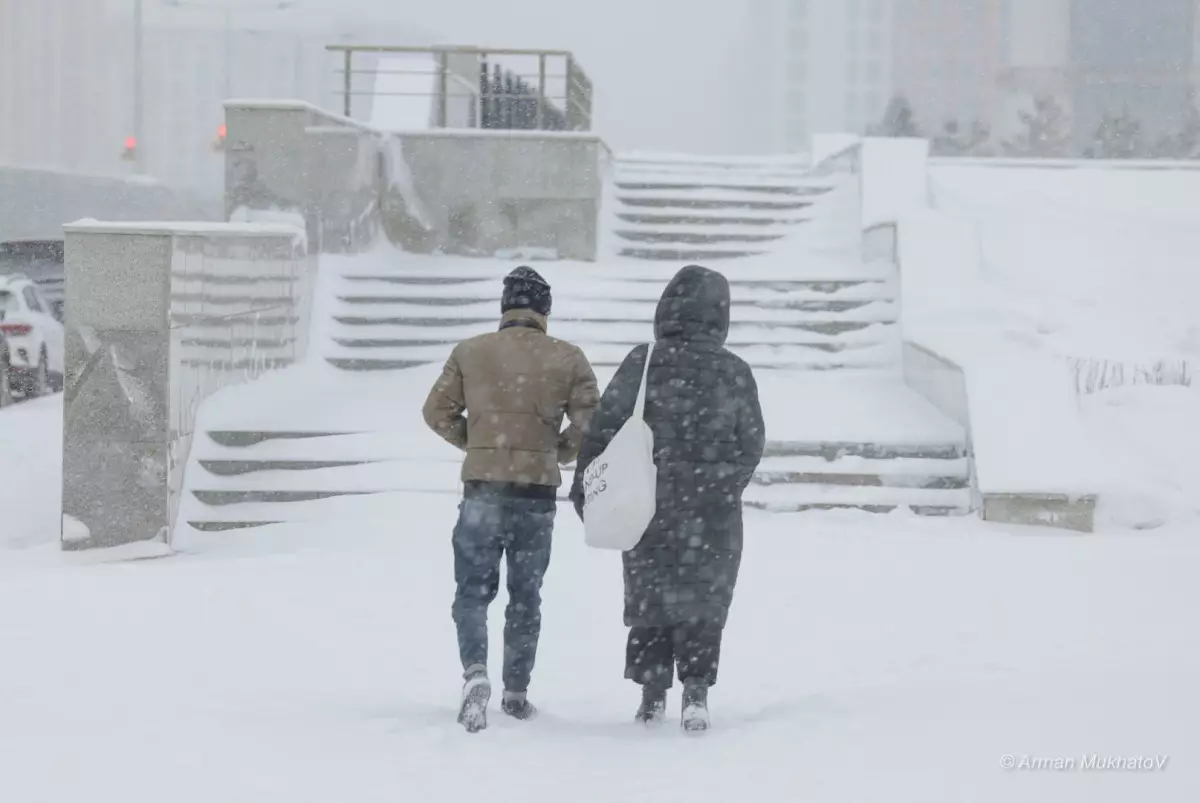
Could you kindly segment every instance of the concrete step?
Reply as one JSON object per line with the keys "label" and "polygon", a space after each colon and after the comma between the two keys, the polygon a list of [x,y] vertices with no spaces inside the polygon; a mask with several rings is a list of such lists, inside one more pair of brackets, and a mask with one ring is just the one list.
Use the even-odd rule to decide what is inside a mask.
{"label": "concrete step", "polygon": [[764,458],[791,457],[819,457],[829,462],[848,457],[855,457],[873,460],[887,460],[900,458],[930,460],[958,460],[968,457],[966,446],[962,442],[915,443],[840,442],[836,441],[802,442],[775,441],[767,443]]}
{"label": "concrete step", "polygon": [[[898,309],[894,301],[882,298],[844,301],[830,298],[790,302],[784,297],[772,303],[738,303],[735,317],[740,323],[761,324],[788,324],[819,321],[888,322],[896,321]],[[339,303],[334,310],[335,319],[358,317],[372,317],[407,320],[431,320],[435,326],[440,322],[495,322],[499,307],[495,300],[472,301],[465,299],[435,307],[407,297],[364,297],[352,297],[351,303]],[[555,299],[552,321],[653,321],[658,300],[617,299],[607,300],[602,298],[590,300],[569,298]],[[832,307],[842,307],[848,304],[855,305],[840,311]]]}
{"label": "concrete step", "polygon": [[201,504],[216,507],[232,505],[241,505],[261,503],[282,504],[313,501],[338,497],[371,495],[379,492],[374,490],[328,489],[324,490],[196,490],[191,493]]}
{"label": "concrete step", "polygon": [[[735,308],[746,308],[838,313],[862,308],[875,303],[891,303],[892,298],[840,299],[833,298],[799,299],[777,297],[750,300],[732,299],[730,307]],[[491,299],[481,300],[475,297],[438,297],[434,296],[369,294],[371,295],[340,295],[336,297],[341,304],[362,306],[381,305],[408,305],[453,308],[496,303]],[[648,299],[610,298],[593,296],[587,304],[603,304],[628,305],[637,308],[647,308],[658,303],[658,299]],[[567,300],[578,302],[572,306],[583,308],[582,299],[567,296],[555,298],[556,306]]]}
{"label": "concrete step", "polygon": [[282,460],[260,459],[226,460],[216,459],[203,459],[196,461],[204,470],[216,476],[240,476],[252,473],[282,471],[310,471],[372,464],[378,462],[374,460],[338,460],[304,459]]}
{"label": "concrete step", "polygon": [[837,510],[856,511],[874,514],[888,514],[902,508],[918,516],[933,517],[968,516],[971,512],[970,504],[931,505],[927,504],[899,504],[839,503],[818,502],[814,503],[781,502],[752,500],[744,500],[744,507],[775,513],[825,512]]}
{"label": "concrete step", "polygon": [[[411,328],[451,329],[456,327],[483,326],[495,327],[495,316],[453,317],[425,317],[374,315],[336,315],[334,321],[350,330],[355,327],[369,327],[377,331],[388,327]],[[896,323],[895,319],[872,320],[798,318],[792,321],[764,321],[756,324],[763,328],[808,332],[832,336],[859,331],[878,326],[889,327]],[[635,327],[649,335],[652,331],[652,322],[649,318],[629,319],[560,318],[556,316],[552,324],[557,332],[560,324],[597,325],[620,325],[628,327]]]}
{"label": "concrete step", "polygon": [[[435,458],[420,460],[395,445],[370,443],[357,459],[333,459],[313,448],[307,454],[285,457],[269,455],[257,456],[254,448],[237,450],[243,454],[202,458],[197,463],[210,477],[196,479],[202,492],[241,490],[361,491],[366,490],[435,490],[458,485],[460,461]],[[755,475],[754,484],[764,486],[797,484],[810,485],[942,489],[964,489],[969,485],[969,462],[965,459],[859,459],[851,457],[829,462],[821,458],[766,458]],[[564,470],[564,484],[569,485],[574,467]]]}
{"label": "concrete step", "polygon": [[[334,343],[340,348],[350,350],[363,350],[363,356],[372,356],[376,353],[394,349],[422,349],[439,346],[444,350],[438,353],[446,353],[461,340],[453,338],[438,338],[435,332],[427,338],[421,339],[391,338],[335,338]],[[826,353],[839,353],[864,349],[882,345],[882,341],[844,341],[780,342],[767,343],[760,340],[748,342],[730,340],[724,345],[735,352],[740,348],[761,347],[780,349],[784,346],[795,349],[816,351]],[[592,340],[573,338],[569,341],[585,350],[599,346],[622,347],[627,350],[646,343],[646,338],[630,338],[622,340]]]}
{"label": "concrete step", "polygon": [[747,179],[729,179],[724,182],[698,178],[691,180],[652,180],[648,178],[636,178],[631,174],[617,177],[614,185],[622,194],[633,191],[638,192],[682,192],[723,194],[729,192],[763,195],[812,196],[823,194],[829,190],[825,188],[782,183],[776,184],[754,182]]}
{"label": "concrete step", "polygon": [[875,486],[852,486],[828,484],[788,484],[784,485],[753,485],[744,493],[744,503],[758,509],[781,512],[811,510],[858,509],[873,512],[888,512],[902,506],[911,509],[937,510],[941,516],[953,511],[970,512],[970,492],[965,488],[922,488]]}
{"label": "concrete step", "polygon": [[[884,369],[895,364],[899,357],[899,344],[894,338],[876,337],[872,339],[854,339],[844,342],[771,342],[731,343],[726,346],[755,369],[774,370],[833,370],[845,368],[863,368]],[[332,344],[324,347],[320,355],[337,367],[350,370],[395,370],[445,361],[450,355],[456,341],[449,339],[431,342],[395,339],[372,339],[339,338]],[[583,349],[594,368],[619,366],[632,348],[646,342],[646,338],[629,338],[621,342],[600,341],[591,337],[571,341]]]}
{"label": "concrete step", "polygon": [[[336,291],[342,297],[390,297],[400,302],[418,303],[423,299],[446,299],[468,303],[496,303],[500,292],[500,277],[464,282],[452,286],[420,283],[419,277],[395,277],[385,274],[356,274],[340,278]],[[749,303],[780,300],[782,296],[792,299],[824,298],[834,295],[844,298],[881,300],[895,300],[898,290],[896,282],[874,278],[831,280],[773,280],[733,278],[729,280],[733,303]],[[610,279],[583,277],[553,277],[555,300],[658,301],[666,281],[655,278],[627,279]]]}
{"label": "concrete step", "polygon": [[625,207],[688,210],[758,210],[791,211],[806,209],[812,206],[812,202],[805,200],[780,200],[766,199],[760,196],[736,198],[694,197],[685,195],[675,196],[660,194],[641,196],[623,194],[617,196],[616,201]]}
{"label": "concrete step", "polygon": [[613,231],[614,236],[629,242],[646,242],[651,243],[701,245],[721,243],[764,243],[782,239],[786,233],[761,234],[725,233],[714,227],[710,232],[691,232],[617,229]]}
{"label": "concrete step", "polygon": [[[839,361],[825,362],[781,361],[776,363],[750,362],[750,366],[755,370],[772,371],[878,371],[885,370],[895,363],[887,358],[861,361]],[[326,356],[326,360],[328,364],[341,370],[362,372],[373,371],[399,371],[442,362],[445,358],[438,360],[427,360],[404,358]],[[591,360],[591,364],[594,369],[616,369],[622,364],[621,360],[606,358]]]}
{"label": "concrete step", "polygon": [[[890,342],[898,339],[898,329],[894,324],[886,322],[871,324],[848,331],[840,329],[829,335],[786,323],[736,323],[731,325],[726,346],[831,344],[848,346],[852,344]],[[453,344],[471,337],[497,330],[497,317],[488,320],[465,324],[451,325],[442,320],[435,326],[404,324],[331,326],[331,342],[339,345],[345,342],[368,341],[402,341],[393,345],[438,345]],[[650,319],[629,322],[599,321],[564,321],[552,316],[550,327],[551,335],[576,343],[642,344],[654,335]]]}
{"label": "concrete step", "polygon": [[618,250],[618,255],[631,258],[651,260],[679,262],[692,261],[716,261],[763,255],[769,252],[762,250],[724,251],[692,249],[667,246],[655,248],[647,247],[643,248],[625,247]]}
{"label": "concrete step", "polygon": [[269,441],[292,441],[330,437],[352,434],[345,432],[301,431],[236,430],[213,430],[207,432],[208,437],[219,445],[227,447],[249,447]]}
{"label": "concrete step", "polygon": [[[435,256],[405,255],[388,263],[375,262],[361,266],[352,259],[332,263],[328,270],[339,278],[354,276],[372,277],[393,276],[406,283],[418,284],[472,282],[480,283],[501,281],[515,264],[465,258],[457,259]],[[806,258],[784,265],[756,262],[740,265],[728,275],[729,280],[749,286],[764,282],[797,281],[843,281],[894,280],[896,273],[894,266],[880,263],[865,265],[857,263],[852,256],[825,254],[818,250]],[[555,286],[573,286],[579,283],[604,282],[624,284],[642,282],[665,284],[678,271],[678,266],[656,265],[619,261],[596,263],[556,262],[547,261],[537,263],[537,269]],[[820,228],[821,221],[812,220],[803,227],[805,234]]]}
{"label": "concrete step", "polygon": [[620,223],[650,227],[673,226],[733,226],[751,228],[763,228],[788,227],[807,222],[809,217],[786,216],[771,212],[762,212],[758,213],[744,212],[734,214],[718,211],[695,210],[690,212],[674,213],[650,213],[620,212],[614,215]]}
{"label": "concrete step", "polygon": [[[213,478],[228,480],[225,487],[203,486],[190,492],[199,503],[212,507],[259,503],[288,504],[336,497],[394,492],[426,492],[459,491],[458,465],[446,466],[446,471],[432,473],[442,482],[386,482],[388,463],[363,462],[354,465],[355,471],[343,470],[334,473],[314,459],[307,470],[300,461],[289,461],[290,469],[274,468],[280,461],[245,461],[236,464],[232,461],[214,463],[221,473],[213,472]],[[782,483],[772,472],[759,472],[746,493],[754,499],[766,499],[763,494],[780,492],[797,503],[810,504],[815,494],[824,495],[817,502],[828,501],[823,497],[837,497],[835,503],[874,503],[877,497],[887,497],[887,503],[910,491],[960,491],[968,488],[968,478],[959,476],[883,475],[792,472],[794,479]],[[424,471],[428,468],[411,461],[406,467],[410,470]],[[570,474],[564,477],[563,495],[570,486]],[[364,485],[364,478],[379,477],[380,482]],[[274,476],[279,471],[290,471],[295,476],[283,477]]]}
{"label": "concrete step", "polygon": [[906,474],[836,473],[829,472],[777,471],[759,471],[755,477],[754,484],[765,486],[802,484],[807,485],[841,486],[852,487],[881,487],[935,489],[964,489],[969,487],[969,478],[955,474],[942,476],[921,476]]}
{"label": "concrete step", "polygon": [[[329,521],[332,527],[347,519],[338,510],[352,510],[365,500],[366,504],[402,510],[404,500],[412,491],[380,491],[375,493],[365,492],[330,493],[312,492],[220,493],[205,494],[206,498],[218,502],[209,509],[192,510],[185,520],[190,527],[202,532],[228,532],[291,521]],[[746,508],[778,513],[843,510],[854,510],[876,514],[890,513],[901,508],[917,515],[939,517],[968,515],[972,512],[967,491],[920,490],[904,492],[910,494],[919,493],[925,495],[908,499],[879,496],[877,500],[842,498],[827,494],[795,498],[775,497],[757,494],[760,489],[751,487],[742,502]],[[461,491],[455,489],[438,492],[423,491],[419,493],[442,493],[448,497],[447,504],[451,504]],[[566,496],[560,493],[559,502],[567,503]],[[322,515],[321,508],[329,512]]]}

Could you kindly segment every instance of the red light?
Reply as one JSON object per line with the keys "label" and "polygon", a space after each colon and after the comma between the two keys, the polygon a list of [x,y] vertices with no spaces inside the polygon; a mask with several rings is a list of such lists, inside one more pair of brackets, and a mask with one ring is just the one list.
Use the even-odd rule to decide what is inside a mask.
{"label": "red light", "polygon": [[2,324],[0,327],[0,331],[3,331],[6,335],[17,336],[23,336],[27,335],[31,332],[32,328],[30,325],[22,324]]}
{"label": "red light", "polygon": [[137,145],[137,139],[134,137],[127,137],[124,142],[124,146],[126,150],[132,150],[136,149]]}
{"label": "red light", "polygon": [[221,124],[218,129],[218,138],[225,139],[226,137],[227,128],[225,124]]}

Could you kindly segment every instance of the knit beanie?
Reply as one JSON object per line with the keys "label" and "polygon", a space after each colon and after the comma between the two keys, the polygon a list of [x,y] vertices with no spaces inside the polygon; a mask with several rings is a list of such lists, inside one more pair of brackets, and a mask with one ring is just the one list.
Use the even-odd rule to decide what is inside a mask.
{"label": "knit beanie", "polygon": [[551,286],[539,273],[527,266],[520,266],[514,270],[503,280],[504,288],[501,301],[502,313],[515,309],[528,309],[545,316],[549,316],[552,304]]}

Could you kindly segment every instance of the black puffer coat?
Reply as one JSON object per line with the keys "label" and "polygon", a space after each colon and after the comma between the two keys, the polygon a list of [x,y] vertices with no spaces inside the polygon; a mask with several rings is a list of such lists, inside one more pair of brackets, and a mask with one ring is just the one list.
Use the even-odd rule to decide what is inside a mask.
{"label": "black puffer coat", "polygon": [[[743,546],[742,496],[763,454],[765,431],[755,380],[749,365],[723,347],[730,321],[730,291],[725,276],[698,266],[686,266],[670,281],[658,305],[655,321],[655,346],[649,371],[645,418],[654,435],[658,478],[656,515],[638,546],[624,554],[625,622],[627,626],[666,626],[698,619],[724,625],[735,588]],[[579,512],[582,507],[582,479],[588,465],[599,456],[632,413],[648,348],[640,345],[627,356],[607,388],[585,434],[570,495]]]}

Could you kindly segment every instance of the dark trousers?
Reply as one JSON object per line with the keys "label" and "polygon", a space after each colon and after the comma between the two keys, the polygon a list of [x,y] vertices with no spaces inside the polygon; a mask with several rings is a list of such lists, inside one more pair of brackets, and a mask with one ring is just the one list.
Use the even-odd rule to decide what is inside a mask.
{"label": "dark trousers", "polygon": [[700,680],[711,686],[716,684],[723,628],[711,622],[700,621],[693,623],[682,623],[667,627],[631,627],[627,643],[625,676],[644,686],[664,690],[671,688],[673,671],[677,665],[679,681]]}
{"label": "dark trousers", "polygon": [[457,589],[452,611],[457,630],[460,655],[465,670],[475,665],[488,665],[487,611],[498,592],[501,560],[507,556],[507,587],[509,602],[506,611],[503,678],[505,690],[519,692],[527,691],[535,660],[541,625],[541,586],[549,563],[556,504],[553,499],[533,499],[502,497],[464,498],[452,539]]}

